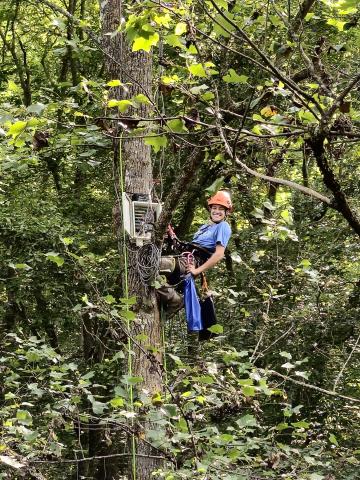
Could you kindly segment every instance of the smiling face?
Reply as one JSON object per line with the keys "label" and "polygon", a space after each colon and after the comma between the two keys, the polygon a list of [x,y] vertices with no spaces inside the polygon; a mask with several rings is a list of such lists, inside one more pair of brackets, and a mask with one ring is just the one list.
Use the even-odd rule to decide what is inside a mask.
{"label": "smiling face", "polygon": [[212,221],[216,223],[218,223],[225,219],[226,215],[226,208],[220,205],[214,204],[210,206],[210,216]]}

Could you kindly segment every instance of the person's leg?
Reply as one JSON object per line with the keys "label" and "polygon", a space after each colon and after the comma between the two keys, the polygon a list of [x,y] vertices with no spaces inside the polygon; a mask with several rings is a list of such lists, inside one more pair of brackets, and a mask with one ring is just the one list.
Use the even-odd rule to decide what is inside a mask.
{"label": "person's leg", "polygon": [[183,296],[175,289],[174,284],[179,284],[183,267],[179,268],[178,258],[171,256],[164,256],[160,258],[159,269],[159,273],[166,276],[167,283],[156,290],[156,294],[164,309],[168,315],[175,313],[183,307],[184,303]]}
{"label": "person's leg", "polygon": [[156,288],[156,293],[159,300],[163,306],[164,309],[168,315],[175,313],[181,309],[184,305],[184,301],[182,295],[176,291],[174,287],[166,284],[157,289]]}

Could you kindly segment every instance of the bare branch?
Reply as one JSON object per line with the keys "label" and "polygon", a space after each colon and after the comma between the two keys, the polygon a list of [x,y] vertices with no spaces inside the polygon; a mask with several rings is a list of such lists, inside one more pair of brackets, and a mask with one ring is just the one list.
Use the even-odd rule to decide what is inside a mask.
{"label": "bare branch", "polygon": [[342,102],[346,96],[356,85],[356,84],[360,82],[360,74],[358,74],[352,79],[341,93],[335,98],[334,102],[330,108],[325,112],[322,118],[322,121],[323,125],[329,122],[335,112]]}
{"label": "bare branch", "polygon": [[300,6],[298,11],[296,15],[290,24],[292,31],[296,32],[299,28],[300,27],[302,22],[313,5],[316,1],[317,0],[304,0]]}
{"label": "bare branch", "polygon": [[315,390],[323,394],[333,397],[341,398],[348,401],[356,403],[360,403],[360,399],[355,398],[346,396],[334,391],[327,390],[320,387],[300,381],[288,376],[279,373],[273,370],[266,370],[267,374],[275,376],[282,378],[282,379],[310,389]]}
{"label": "bare branch", "polygon": [[351,351],[347,359],[344,363],[340,371],[335,380],[333,390],[335,391],[337,387],[337,385],[346,367],[350,360],[360,341],[360,333],[359,335],[354,346]]}
{"label": "bare branch", "polygon": [[331,200],[327,197],[314,190],[304,186],[288,180],[270,176],[262,174],[252,169],[240,160],[235,156],[234,158],[232,150],[224,134],[223,128],[220,123],[218,126],[219,133],[225,147],[226,152],[233,161],[243,169],[250,174],[256,177],[269,182],[287,186],[293,189],[300,191],[306,195],[310,196],[319,200],[328,205],[331,205]]}

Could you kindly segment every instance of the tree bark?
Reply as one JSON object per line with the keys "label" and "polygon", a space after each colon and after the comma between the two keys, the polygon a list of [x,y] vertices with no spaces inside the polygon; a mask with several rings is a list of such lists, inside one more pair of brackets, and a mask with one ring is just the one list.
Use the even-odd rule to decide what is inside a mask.
{"label": "tree bark", "polygon": [[341,186],[334,173],[328,161],[325,152],[324,143],[326,136],[321,132],[309,138],[309,143],[311,147],[319,169],[323,177],[323,181],[326,186],[333,194],[334,198],[330,206],[339,212],[346,220],[355,233],[360,236],[360,220],[355,212],[351,209],[346,196],[342,190]]}
{"label": "tree bark", "polygon": [[[133,244],[127,238],[125,247],[128,255],[128,272],[123,271],[123,277],[128,274],[129,295],[135,295],[137,299],[136,311],[137,317],[131,327],[131,337],[143,333],[148,339],[141,345],[131,347],[135,354],[132,361],[132,375],[143,377],[143,382],[141,386],[151,393],[162,390],[161,373],[157,365],[161,362],[161,354],[147,355],[147,349],[149,345],[160,351],[161,343],[161,333],[160,316],[153,287],[143,284],[138,272],[136,258],[139,248]],[[115,0],[101,3],[101,11],[103,34],[102,46],[106,54],[105,63],[108,79],[119,79],[125,83],[131,82],[127,91],[120,87],[112,88],[111,97],[119,99],[130,98],[134,95],[145,92],[151,98],[152,68],[152,55],[143,51],[133,52],[122,34],[106,35],[116,31],[125,12],[121,0]],[[119,156],[122,152],[124,171],[124,188],[127,194],[141,193],[151,196],[153,187],[151,157],[150,146],[146,146],[142,138],[114,142],[114,170],[119,177]],[[136,451],[142,456],[136,456],[136,480],[146,480],[152,478],[151,472],[160,466],[158,459],[150,458],[153,453],[151,447],[137,439]],[[136,112],[142,117],[147,117],[149,114],[147,105],[142,105]],[[107,478],[119,479],[118,471],[109,467],[107,471]],[[115,217],[115,223],[120,231],[118,237],[122,238],[122,225]],[[115,190],[119,192],[119,178],[115,178]],[[129,478],[134,478],[134,469],[129,467]],[[149,426],[145,420],[140,427],[145,431]],[[118,215],[121,210],[120,206],[116,205],[115,211]]]}

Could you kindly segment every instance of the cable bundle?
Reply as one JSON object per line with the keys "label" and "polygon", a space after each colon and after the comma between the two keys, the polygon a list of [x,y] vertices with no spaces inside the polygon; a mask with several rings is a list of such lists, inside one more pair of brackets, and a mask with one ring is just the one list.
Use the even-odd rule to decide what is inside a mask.
{"label": "cable bundle", "polygon": [[143,285],[147,286],[151,284],[155,278],[158,272],[161,253],[159,248],[155,245],[151,243],[144,245],[137,250],[136,259],[136,263],[139,276],[140,280]]}

